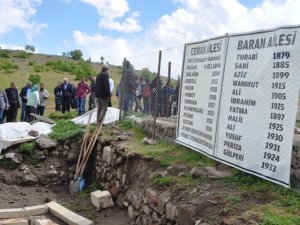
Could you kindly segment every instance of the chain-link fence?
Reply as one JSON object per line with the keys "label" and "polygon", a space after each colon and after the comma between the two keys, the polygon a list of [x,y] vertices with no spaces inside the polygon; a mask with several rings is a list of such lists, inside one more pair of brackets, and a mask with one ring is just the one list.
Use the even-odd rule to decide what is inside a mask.
{"label": "chain-link fence", "polygon": [[128,58],[123,61],[123,73],[120,83],[117,87],[117,96],[119,97],[120,119],[122,120],[129,116],[142,117],[149,120],[153,120],[154,126],[154,131],[152,134],[155,138],[155,129],[156,119],[160,118],[164,120],[174,120],[178,111],[178,104],[180,84],[180,79],[182,60],[183,46],[180,46],[168,49],[161,51]]}

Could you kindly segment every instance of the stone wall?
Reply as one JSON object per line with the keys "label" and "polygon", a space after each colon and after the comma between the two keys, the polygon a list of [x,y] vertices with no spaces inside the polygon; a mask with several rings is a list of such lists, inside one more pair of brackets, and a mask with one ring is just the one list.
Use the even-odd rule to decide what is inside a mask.
{"label": "stone wall", "polygon": [[[162,190],[158,187],[154,187],[150,180],[151,175],[158,173],[165,174],[161,170],[159,163],[149,158],[128,152],[125,145],[121,142],[114,142],[100,141],[97,145],[95,161],[96,171],[96,180],[99,181],[104,190],[108,190],[111,194],[114,201],[117,205],[127,207],[129,216],[132,220],[132,224],[137,225],[156,225],[160,224],[165,225],[194,225],[196,220],[191,213],[193,206],[188,207],[182,202],[176,194],[169,191]],[[180,174],[180,169],[175,171]]]}

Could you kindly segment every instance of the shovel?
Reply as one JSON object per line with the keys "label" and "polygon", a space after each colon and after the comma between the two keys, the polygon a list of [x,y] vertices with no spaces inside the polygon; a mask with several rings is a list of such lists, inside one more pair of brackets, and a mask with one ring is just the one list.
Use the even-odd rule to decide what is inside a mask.
{"label": "shovel", "polygon": [[87,142],[88,137],[90,133],[90,123],[93,112],[91,110],[88,121],[88,125],[85,133],[81,147],[80,154],[78,160],[74,177],[74,180],[71,180],[69,186],[69,190],[71,194],[76,193],[83,189],[84,184],[84,180],[80,177],[77,175],[79,175],[79,171],[82,158],[83,154],[84,156],[84,151],[86,150]]}

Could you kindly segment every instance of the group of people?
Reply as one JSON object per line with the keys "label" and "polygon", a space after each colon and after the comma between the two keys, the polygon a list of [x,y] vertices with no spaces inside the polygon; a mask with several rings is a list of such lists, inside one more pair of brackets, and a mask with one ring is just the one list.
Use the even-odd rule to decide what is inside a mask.
{"label": "group of people", "polygon": [[[55,100],[55,110],[64,113],[69,112],[71,108],[76,108],[79,115],[84,114],[86,106],[86,98],[89,94],[89,110],[90,110],[96,107],[96,100],[98,105],[97,116],[99,124],[104,118],[107,108],[112,106],[111,102],[111,98],[114,87],[114,81],[109,77],[108,70],[108,65],[104,64],[101,71],[97,76],[96,80],[92,77],[90,77],[91,84],[89,86],[83,77],[77,87],[73,84],[69,83],[67,78],[64,78],[63,83],[58,83],[54,90]],[[45,111],[46,101],[49,97],[49,93],[45,88],[45,86],[42,82],[39,86],[35,85],[28,81],[25,87],[23,87],[19,93],[16,83],[12,82],[10,87],[4,90],[0,90],[0,123],[7,122],[16,122],[19,108],[21,108],[21,121],[26,122],[30,122],[34,120],[33,113],[43,116]]]}
{"label": "group of people", "polygon": [[125,77],[123,89],[117,88],[117,96],[121,97],[120,96],[122,91],[124,93],[124,97],[122,100],[122,108],[125,112],[131,111],[140,112],[147,115],[155,115],[159,117],[169,117],[172,115],[177,115],[179,90],[180,86],[179,81],[174,89],[169,79],[166,84],[167,85],[163,85],[161,78],[157,76],[151,81],[148,78],[144,79],[142,77],[138,77],[134,72],[129,70]]}
{"label": "group of people", "polygon": [[32,85],[32,82],[28,81],[25,87],[23,87],[19,93],[18,89],[15,83],[11,81],[11,84],[9,88],[0,91],[0,123],[7,122],[16,122],[18,113],[18,109],[21,108],[21,122],[30,122],[34,120],[34,118],[31,113],[35,113],[40,115],[44,114],[46,104],[46,100],[49,98],[49,94],[45,87],[43,82],[39,86],[35,85]]}
{"label": "group of people", "polygon": [[[76,87],[74,83],[69,83],[67,78],[64,78],[62,85],[59,81],[57,86],[54,90],[55,100],[55,111],[62,111],[62,113],[69,112],[71,108],[76,108],[78,115],[84,114],[86,110],[86,101],[88,94],[89,96],[88,106],[89,110],[91,110],[96,107],[96,101],[97,93],[100,81],[95,80],[92,76],[89,78],[90,82],[89,86],[82,77],[80,82]],[[114,81],[108,76],[109,87],[109,91],[111,95],[114,88]],[[101,72],[108,71],[108,65],[104,64]],[[108,107],[112,107],[111,98],[108,98]]]}

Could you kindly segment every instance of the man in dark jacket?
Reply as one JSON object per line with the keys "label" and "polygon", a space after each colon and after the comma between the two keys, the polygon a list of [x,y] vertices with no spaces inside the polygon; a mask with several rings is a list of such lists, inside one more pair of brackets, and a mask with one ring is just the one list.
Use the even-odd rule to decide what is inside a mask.
{"label": "man in dark jacket", "polygon": [[69,83],[67,78],[64,78],[64,82],[62,83],[60,88],[61,90],[62,109],[62,111],[63,115],[66,111],[68,112],[70,111],[70,107],[72,94],[72,85]]}
{"label": "man in dark jacket", "polygon": [[21,114],[21,121],[26,122],[28,122],[28,115],[26,113],[26,108],[27,100],[28,100],[27,98],[30,92],[32,86],[32,82],[28,81],[27,82],[26,86],[21,89],[20,95],[22,103]]}
{"label": "man in dark jacket", "polygon": [[6,114],[6,122],[16,122],[17,115],[18,113],[18,109],[20,105],[19,102],[18,91],[14,82],[12,82],[11,85],[11,87],[6,89],[5,91],[8,99],[9,105],[9,107]]}
{"label": "man in dark jacket", "polygon": [[109,98],[111,98],[111,95],[109,82],[108,65],[106,64],[105,63],[102,67],[102,71],[98,74],[96,79],[95,94],[97,101],[98,106],[97,113],[97,124],[101,124],[103,121],[104,120],[108,105]]}
{"label": "man in dark jacket", "polygon": [[61,109],[61,88],[60,90],[61,86],[61,82],[58,82],[58,84],[55,88],[54,90],[55,100],[55,109],[56,111],[60,111]]}

